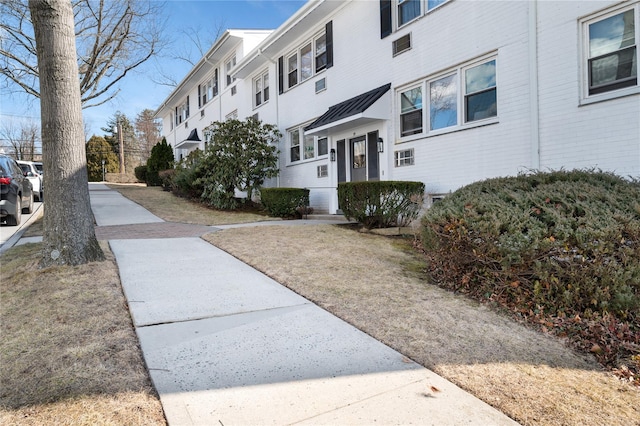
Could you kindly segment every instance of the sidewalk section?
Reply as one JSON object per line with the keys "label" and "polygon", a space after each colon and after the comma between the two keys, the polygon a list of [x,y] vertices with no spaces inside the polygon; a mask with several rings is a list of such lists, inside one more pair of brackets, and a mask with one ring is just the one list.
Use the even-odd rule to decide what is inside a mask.
{"label": "sidewalk section", "polygon": [[97,226],[105,226],[164,222],[162,219],[154,215],[138,204],[126,198],[116,191],[111,189],[106,184],[90,182],[89,187],[90,200],[95,220]]}
{"label": "sidewalk section", "polygon": [[[150,375],[161,401],[169,425],[246,425],[329,424],[512,425],[516,423],[498,411],[271,279],[225,252],[196,237],[111,239],[109,243],[117,261],[123,288]],[[128,223],[132,220],[153,221],[155,216],[139,211],[131,215],[128,200],[99,187],[90,194],[97,222]]]}

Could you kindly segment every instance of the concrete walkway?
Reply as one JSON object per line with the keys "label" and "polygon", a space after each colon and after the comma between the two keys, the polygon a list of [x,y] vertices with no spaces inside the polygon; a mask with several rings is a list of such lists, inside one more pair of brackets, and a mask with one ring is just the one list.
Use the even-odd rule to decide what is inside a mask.
{"label": "concrete walkway", "polygon": [[[508,425],[516,423],[488,405],[327,312],[266,276],[196,236],[184,236],[189,232],[199,235],[217,228],[167,223],[103,185],[91,184],[90,188],[92,208],[98,225],[97,234],[105,231],[118,264],[122,283],[146,362],[170,425],[273,425],[296,424],[363,425],[378,424],[459,425]],[[281,225],[315,223],[311,221],[275,222]],[[126,231],[118,239],[117,225]],[[144,239],[145,227],[152,234]]]}

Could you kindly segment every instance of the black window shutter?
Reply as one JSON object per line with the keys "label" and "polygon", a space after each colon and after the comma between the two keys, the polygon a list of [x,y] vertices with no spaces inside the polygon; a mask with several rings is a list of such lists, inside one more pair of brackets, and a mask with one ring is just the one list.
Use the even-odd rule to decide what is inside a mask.
{"label": "black window shutter", "polygon": [[186,117],[189,117],[190,113],[189,115],[189,96],[187,96],[186,99]]}
{"label": "black window shutter", "polygon": [[202,107],[201,102],[201,85],[198,85],[198,107],[200,108]]}
{"label": "black window shutter", "polygon": [[284,63],[284,59],[282,55],[278,60],[278,86],[279,94],[282,94],[284,91],[284,77],[283,73]]}
{"label": "black window shutter", "polygon": [[384,38],[388,36],[392,33],[392,0],[380,0],[380,10],[381,38]]}
{"label": "black window shutter", "polygon": [[333,43],[332,24],[332,20],[326,24],[325,36],[326,46],[326,59],[327,61],[326,68],[329,68],[333,66]]}

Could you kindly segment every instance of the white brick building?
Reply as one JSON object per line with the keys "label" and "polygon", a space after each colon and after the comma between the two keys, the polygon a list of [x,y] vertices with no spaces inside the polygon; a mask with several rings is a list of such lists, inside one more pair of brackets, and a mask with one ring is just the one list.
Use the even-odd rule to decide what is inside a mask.
{"label": "white brick building", "polygon": [[[637,77],[637,47],[640,36],[640,1],[509,1],[429,0],[331,1],[310,1],[273,33],[245,34],[228,31],[158,110],[168,142],[176,148],[177,157],[196,147],[204,148],[204,142],[185,141],[194,128],[200,130],[236,111],[239,119],[257,114],[260,120],[278,125],[284,136],[280,144],[280,176],[269,185],[311,188],[311,205],[318,211],[337,212],[337,182],[360,180],[418,180],[425,183],[429,197],[440,196],[469,183],[489,177],[512,175],[528,169],[595,168],[640,178],[640,88]],[[237,64],[229,71],[237,80],[198,106],[198,94],[215,68],[222,76],[231,53],[236,52]],[[189,99],[190,117],[180,122],[183,113],[186,95]]]}

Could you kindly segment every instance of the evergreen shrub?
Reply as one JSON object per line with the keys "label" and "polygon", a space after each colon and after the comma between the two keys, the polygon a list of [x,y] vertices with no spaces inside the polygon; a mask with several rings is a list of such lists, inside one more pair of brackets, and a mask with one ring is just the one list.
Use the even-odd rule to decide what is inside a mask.
{"label": "evergreen shrub", "polygon": [[203,151],[196,149],[188,154],[188,156],[182,160],[176,165],[175,172],[172,178],[171,187],[172,192],[178,196],[199,201],[203,193],[203,187],[198,178],[202,175],[202,171],[200,165],[204,156]]}
{"label": "evergreen shrub", "polygon": [[167,143],[165,138],[163,137],[161,142],[159,142],[152,148],[149,159],[147,161],[147,177],[146,181],[148,186],[158,186],[162,185],[162,180],[159,175],[159,171],[167,170],[173,168],[174,157],[172,148]]}
{"label": "evergreen shrub", "polygon": [[300,207],[305,207],[309,205],[309,189],[295,188],[261,188],[260,192],[262,204],[270,216],[288,218],[301,216]]}
{"label": "evergreen shrub", "polygon": [[580,342],[578,346],[595,353],[604,364],[618,362],[625,357],[640,368],[640,195],[640,181],[633,179],[627,180],[610,173],[588,170],[534,172],[513,177],[489,179],[463,187],[430,208],[422,218],[422,243],[428,263],[428,273],[443,286],[466,293],[480,300],[490,300],[508,307],[518,316],[548,327],[556,327],[559,333]]}
{"label": "evergreen shrub", "polygon": [[425,187],[422,182],[402,181],[369,181],[365,182],[346,182],[338,184],[338,199],[340,208],[347,219],[354,219],[368,228],[383,228],[397,226],[406,226],[417,219],[422,207]]}
{"label": "evergreen shrub", "polygon": [[134,168],[134,173],[137,179],[141,182],[146,182],[147,178],[147,167],[146,165],[142,165]]}

